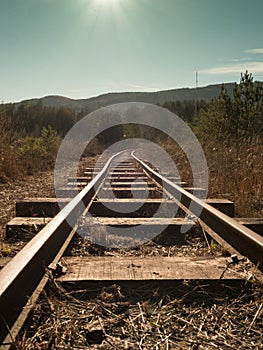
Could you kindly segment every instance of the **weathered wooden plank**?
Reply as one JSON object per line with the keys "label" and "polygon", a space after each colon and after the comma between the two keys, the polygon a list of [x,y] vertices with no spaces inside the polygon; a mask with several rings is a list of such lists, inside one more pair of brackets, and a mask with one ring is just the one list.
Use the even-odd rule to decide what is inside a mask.
{"label": "weathered wooden plank", "polygon": [[130,169],[128,170],[119,170],[109,171],[109,175],[117,175],[134,176],[145,176],[145,173],[141,171],[139,171],[135,169]]}
{"label": "weathered wooden plank", "polygon": [[[124,205],[132,203],[138,204],[142,204],[146,203],[151,204],[157,204],[170,203],[174,201],[170,200],[166,200],[162,198],[152,198],[142,199],[138,198],[134,199],[130,198],[124,198],[112,199],[101,197],[100,196],[99,201],[101,201],[106,203],[123,203]],[[98,199],[96,199],[97,202]]]}
{"label": "weathered wooden plank", "polygon": [[73,187],[67,186],[69,187],[62,187],[56,190],[56,194],[60,197],[71,198],[77,195],[81,190],[81,188],[76,186],[77,187]]}
{"label": "weathered wooden plank", "polygon": [[[125,217],[117,217],[113,218],[107,217],[86,217],[85,222],[87,226],[87,238],[94,239],[97,235],[100,236],[102,232],[103,235],[111,237],[114,241],[115,237],[116,241],[124,239],[129,239],[133,240],[132,245],[140,244],[144,241],[152,240],[160,245],[169,246],[180,243],[185,242],[185,235],[181,233],[184,228],[184,232],[195,229],[195,221],[178,218],[165,218],[155,217],[149,218],[137,217],[133,218]],[[116,227],[119,231],[114,232],[111,227]],[[86,235],[85,230],[83,225],[82,231],[84,236]],[[129,237],[124,229],[129,228]]]}
{"label": "weathered wooden plank", "polygon": [[84,170],[86,171],[90,171],[92,172],[95,171],[99,171],[97,172],[101,171],[101,167],[88,167]]}
{"label": "weathered wooden plank", "polygon": [[68,181],[67,186],[74,187],[78,187],[82,188],[80,187],[85,187],[88,183],[90,181],[84,181],[86,182],[82,181],[83,182],[77,181],[72,182],[74,181],[70,182],[69,183]]}
{"label": "weathered wooden plank", "polygon": [[111,166],[110,171],[114,172],[115,171],[126,171],[137,172],[141,172],[143,171],[139,168],[132,166],[115,166],[117,167],[112,167]]}
{"label": "weathered wooden plank", "polygon": [[134,217],[136,218],[124,217],[115,218],[107,217],[87,217],[88,222],[92,225],[101,225],[122,226],[147,225],[169,225],[167,224],[174,225],[181,225],[184,223],[191,223],[195,222],[191,220],[187,220],[183,218],[168,218],[154,217],[144,218]]}
{"label": "weathered wooden plank", "polygon": [[[144,186],[136,188],[136,183],[132,185],[132,189],[138,191],[142,191],[144,192],[148,190],[155,190],[156,188],[156,186],[149,184],[148,186],[144,184]],[[130,191],[130,188],[128,187],[122,187],[110,186],[106,184],[105,187],[103,187],[104,190],[119,191]]]}
{"label": "weathered wooden plank", "polygon": [[[117,170],[113,171],[109,171],[108,176],[123,176],[132,177],[137,176],[135,177],[141,176],[145,176],[145,173],[140,171],[135,170],[133,171],[129,170],[123,171],[125,170]],[[89,176],[93,176],[93,175],[98,173],[98,171],[86,171],[85,170],[84,175]]]}
{"label": "weathered wooden plank", "polygon": [[16,202],[16,216],[19,217],[54,217],[60,210],[60,209],[70,202],[70,198],[30,198],[22,200]]}
{"label": "weathered wooden plank", "polygon": [[30,233],[31,234],[35,234],[39,232],[43,227],[53,219],[49,217],[16,217],[7,223],[6,228],[6,238],[9,238],[13,236],[19,236],[23,239],[23,235]]}
{"label": "weathered wooden plank", "polygon": [[194,187],[184,187],[184,191],[185,190],[195,195],[196,197],[201,198],[205,198],[206,194],[206,190],[204,188]]}
{"label": "weathered wooden plank", "polygon": [[78,177],[69,177],[68,180],[69,184],[71,182],[90,182],[90,181],[92,177],[90,176],[80,176]]}
{"label": "weathered wooden plank", "polygon": [[146,184],[148,182],[144,181],[121,181],[117,180],[119,181],[111,181],[111,184],[110,182],[111,187],[137,187],[135,188],[140,187],[138,188],[142,187],[143,188],[147,187]]}
{"label": "weathered wooden plank", "polygon": [[219,280],[221,276],[225,279],[242,279],[239,274],[231,269],[226,269],[229,263],[229,259],[221,257],[220,258],[200,257],[195,258],[190,257],[121,257],[63,257],[63,263],[67,268],[67,273],[56,279],[61,282],[101,281],[121,281],[138,280],[142,281],[157,280]]}
{"label": "weathered wooden plank", "polygon": [[261,235],[263,235],[263,219],[261,218],[235,218],[238,222],[245,226]]}
{"label": "weathered wooden plank", "polygon": [[127,176],[115,175],[111,175],[107,178],[110,180],[117,181],[122,181],[124,182],[138,180],[138,179],[141,180],[146,181],[150,179],[146,176]]}
{"label": "weathered wooden plank", "polygon": [[[128,187],[132,186],[137,187],[145,187],[146,183],[151,184],[152,184],[152,182],[145,180],[147,181],[141,181],[141,178],[138,178],[138,180],[134,178],[133,180],[129,179],[129,181],[125,181],[121,178],[119,179],[113,179],[111,182],[111,186],[114,187]],[[187,184],[184,182],[173,182],[179,186],[184,186]]]}
{"label": "weathered wooden plank", "polygon": [[220,199],[208,198],[207,200],[206,198],[206,203],[210,205],[227,215],[231,217],[234,217],[234,202],[231,201],[227,199]]}
{"label": "weathered wooden plank", "polygon": [[[117,198],[110,200],[102,199],[94,201],[90,207],[89,211],[92,215],[108,217],[147,217],[151,217],[159,210],[158,216],[167,216],[169,212],[171,214],[176,213],[178,217],[178,215],[182,213],[173,201],[169,200],[165,201],[162,198],[158,199],[145,199],[147,200],[137,199]],[[160,210],[161,204],[162,206]]]}
{"label": "weathered wooden plank", "polygon": [[159,194],[157,193],[156,188],[157,187],[151,186],[148,187],[142,188],[134,188],[133,187],[132,192],[130,188],[124,187],[105,187],[104,186],[103,191],[113,191],[115,196],[118,198],[132,198],[133,196],[133,192],[135,192],[137,197],[142,198],[155,197],[159,197],[163,195],[159,192]]}
{"label": "weathered wooden plank", "polygon": [[110,168],[112,169],[110,170],[138,170],[138,168],[137,168],[133,165],[119,165],[115,167]]}

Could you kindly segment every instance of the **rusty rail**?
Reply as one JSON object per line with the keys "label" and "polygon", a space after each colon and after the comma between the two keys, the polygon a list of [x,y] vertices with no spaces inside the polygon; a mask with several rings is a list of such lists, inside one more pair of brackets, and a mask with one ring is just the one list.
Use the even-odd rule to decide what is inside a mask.
{"label": "rusty rail", "polygon": [[96,189],[104,180],[111,163],[119,153],[110,158],[102,169],[91,182],[64,207],[20,252],[0,271],[0,344],[7,342],[5,337],[9,337],[9,342],[12,341],[12,335],[17,333],[17,328],[20,327],[16,323],[23,309],[28,308],[28,301],[45,276],[48,266],[56,259],[57,261],[63,253],[63,246],[74,229],[70,223],[74,222],[92,199]]}
{"label": "rusty rail", "polygon": [[135,160],[139,163],[143,170],[157,182],[163,186],[169,193],[179,200],[188,209],[191,203],[191,212],[198,217],[229,244],[243,255],[247,257],[263,272],[263,237],[216,209],[172,182],[152,169],[145,163],[135,156],[133,151],[132,155]]}

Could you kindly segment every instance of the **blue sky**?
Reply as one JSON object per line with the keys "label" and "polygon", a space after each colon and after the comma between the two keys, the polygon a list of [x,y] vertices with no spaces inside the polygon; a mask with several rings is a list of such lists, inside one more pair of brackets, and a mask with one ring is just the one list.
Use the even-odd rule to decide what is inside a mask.
{"label": "blue sky", "polygon": [[239,81],[241,72],[249,70],[256,80],[263,80],[263,0],[67,0],[0,0],[0,101],[9,102],[53,94],[76,98],[85,98],[109,92],[124,91],[152,91],[175,88],[195,86],[195,72],[198,71],[198,86],[204,86],[216,83]]}

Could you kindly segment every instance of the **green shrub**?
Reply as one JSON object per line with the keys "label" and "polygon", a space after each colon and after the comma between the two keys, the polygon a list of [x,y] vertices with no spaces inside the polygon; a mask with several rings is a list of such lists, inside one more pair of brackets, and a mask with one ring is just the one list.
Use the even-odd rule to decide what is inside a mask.
{"label": "green shrub", "polygon": [[207,110],[201,110],[195,117],[195,122],[194,129],[196,133],[201,140],[206,142],[217,141],[230,144],[234,142],[238,143],[243,140],[258,137],[262,137],[263,129],[263,86],[262,82],[254,82],[252,75],[246,71],[241,77],[240,84],[235,84],[233,91],[233,99],[229,96],[224,85],[222,87],[219,97],[213,100],[210,104]]}

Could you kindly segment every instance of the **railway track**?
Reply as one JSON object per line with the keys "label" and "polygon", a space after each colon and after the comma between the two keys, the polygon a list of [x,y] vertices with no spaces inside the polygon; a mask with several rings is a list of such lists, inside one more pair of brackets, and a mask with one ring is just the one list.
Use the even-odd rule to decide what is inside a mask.
{"label": "railway track", "polygon": [[[259,271],[263,269],[263,236],[245,226],[233,218],[233,208],[231,202],[224,200],[203,200],[203,189],[194,189],[201,199],[192,194],[193,190],[184,183],[175,178],[169,178],[159,174],[158,171],[132,153],[129,158],[120,162],[119,154],[112,157],[100,168],[87,168],[82,177],[68,179],[68,186],[60,189],[60,199],[41,199],[24,201],[17,204],[17,217],[7,226],[7,236],[21,232],[21,228],[35,230],[44,227],[28,243],[0,272],[0,341],[4,350],[12,346],[32,307],[49,280],[51,271],[56,281],[69,289],[75,284],[80,288],[84,288],[92,282],[113,283],[124,281],[141,283],[145,281],[213,281],[228,282],[245,279],[244,275],[237,272],[233,266],[245,257],[249,259]],[[96,256],[75,248],[74,252],[71,256],[65,255],[73,244],[77,232],[82,245],[89,241],[88,247],[104,253]],[[221,244],[220,254],[209,254],[212,240]],[[158,245],[164,253],[146,256],[152,249],[152,244]],[[192,245],[186,243],[192,241],[200,245],[199,253],[194,258]],[[222,251],[229,253],[230,257],[221,256]],[[70,194],[77,192],[73,199],[69,199]],[[186,248],[184,254],[180,253],[182,246]],[[140,249],[146,249],[141,255]],[[114,254],[119,249],[120,254]]]}

